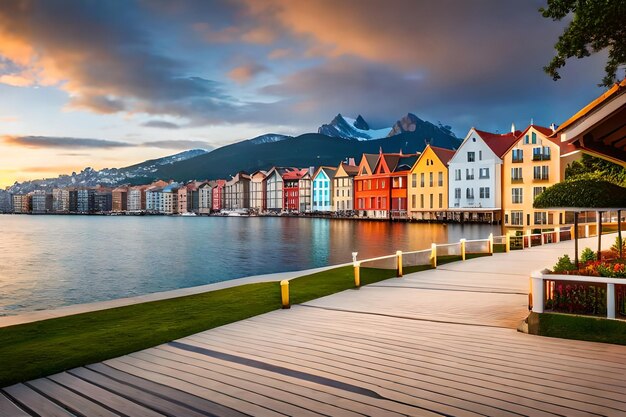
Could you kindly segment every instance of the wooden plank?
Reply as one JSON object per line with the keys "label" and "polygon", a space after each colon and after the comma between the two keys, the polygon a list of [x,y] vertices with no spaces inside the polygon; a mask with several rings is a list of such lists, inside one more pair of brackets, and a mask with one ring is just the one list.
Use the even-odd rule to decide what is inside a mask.
{"label": "wooden plank", "polygon": [[29,417],[31,416],[16,405],[16,404],[9,399],[0,391],[0,416],[5,417]]}
{"label": "wooden plank", "polygon": [[178,401],[193,409],[223,417],[243,417],[246,415],[235,410],[204,398],[161,384],[150,381],[113,368],[102,363],[88,365],[86,368],[99,373],[117,381],[125,383],[167,399]]}
{"label": "wooden plank", "polygon": [[115,369],[161,384],[216,402],[249,415],[256,415],[272,417],[279,417],[284,415],[268,408],[258,406],[245,400],[243,396],[233,397],[212,389],[208,389],[204,387],[173,377],[168,374],[163,374],[158,372],[146,370],[123,362],[118,359],[103,362],[107,365]]}
{"label": "wooden plank", "polygon": [[43,378],[37,380],[31,381],[26,384],[42,393],[47,397],[52,399],[56,402],[63,405],[63,407],[75,414],[83,416],[106,417],[119,417],[119,415],[114,413],[87,399],[47,379]]}
{"label": "wooden plank", "polygon": [[198,412],[182,405],[162,398],[153,394],[119,382],[92,371],[85,368],[79,368],[67,372],[72,375],[76,376],[102,388],[112,392],[148,408],[154,409],[156,411],[168,415],[195,417],[206,417],[206,414]]}
{"label": "wooden plank", "polygon": [[18,402],[21,407],[39,416],[52,417],[73,417],[73,414],[71,414],[67,411],[24,384],[17,384],[12,386],[4,388],[4,390],[7,394]]}
{"label": "wooden plank", "polygon": [[70,389],[75,391],[88,398],[90,398],[122,415],[130,417],[161,417],[165,415],[145,407],[138,404],[111,392],[91,384],[67,373],[60,373],[48,378]]}

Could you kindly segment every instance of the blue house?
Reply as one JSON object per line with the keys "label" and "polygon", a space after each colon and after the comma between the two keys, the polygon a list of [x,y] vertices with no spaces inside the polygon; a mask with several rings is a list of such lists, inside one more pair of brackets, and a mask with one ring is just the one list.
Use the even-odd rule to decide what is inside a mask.
{"label": "blue house", "polygon": [[312,197],[313,205],[312,210],[317,211],[328,212],[333,211],[332,196],[333,196],[332,189],[332,181],[337,169],[336,167],[327,167],[323,166],[323,167],[318,168],[313,177]]}

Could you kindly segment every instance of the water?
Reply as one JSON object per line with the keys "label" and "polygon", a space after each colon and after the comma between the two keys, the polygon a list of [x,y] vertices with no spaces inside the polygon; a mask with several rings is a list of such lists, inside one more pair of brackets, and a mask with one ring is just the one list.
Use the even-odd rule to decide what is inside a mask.
{"label": "water", "polygon": [[171,217],[97,216],[36,216],[0,215],[0,316],[69,305],[133,296],[167,290],[196,286],[247,276],[312,268],[351,261],[351,253],[358,250],[360,259],[390,254],[398,250],[413,250],[429,248],[432,242],[442,243],[456,241],[463,237],[469,239],[486,238],[491,231],[498,235],[499,228],[485,225],[449,225],[296,218]]}

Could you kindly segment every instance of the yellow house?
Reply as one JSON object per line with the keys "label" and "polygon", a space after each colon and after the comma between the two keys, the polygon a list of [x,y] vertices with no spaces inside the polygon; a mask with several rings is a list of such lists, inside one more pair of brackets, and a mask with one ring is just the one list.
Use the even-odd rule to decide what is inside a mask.
{"label": "yellow house", "polygon": [[506,230],[519,231],[523,232],[549,229],[553,229],[564,223],[564,213],[557,211],[535,210],[533,206],[534,198],[546,189],[562,180],[564,171],[561,158],[561,146],[559,140],[550,138],[553,133],[552,129],[534,125],[530,126],[520,134],[518,141],[503,155],[502,205],[503,211],[503,224]]}
{"label": "yellow house", "polygon": [[409,174],[408,185],[408,204],[409,216],[414,219],[421,220],[431,220],[440,219],[448,209],[448,170],[447,163],[456,152],[453,150],[435,147],[428,145],[413,166]]}

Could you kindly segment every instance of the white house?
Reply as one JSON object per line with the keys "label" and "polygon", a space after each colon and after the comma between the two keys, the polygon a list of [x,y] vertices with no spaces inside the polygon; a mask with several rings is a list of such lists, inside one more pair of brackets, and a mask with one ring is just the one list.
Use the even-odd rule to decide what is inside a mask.
{"label": "white house", "polygon": [[502,206],[501,193],[503,156],[518,139],[519,131],[515,131],[505,134],[495,134],[471,128],[468,134],[448,164],[449,206],[450,210],[470,209],[467,211],[500,211]]}
{"label": "white house", "polygon": [[201,214],[211,214],[212,204],[213,206],[212,188],[211,184],[207,183],[203,183],[198,187],[199,195],[198,212]]}
{"label": "white house", "polygon": [[287,170],[286,168],[273,167],[267,174],[265,180],[266,204],[266,208],[268,211],[281,212],[283,209],[283,179],[282,177]]}
{"label": "white house", "polygon": [[313,211],[321,211],[326,212],[333,211],[332,196],[332,180],[336,172],[337,168],[333,167],[320,167],[314,175],[312,183],[312,191]]}

